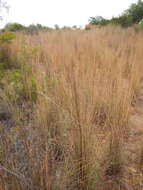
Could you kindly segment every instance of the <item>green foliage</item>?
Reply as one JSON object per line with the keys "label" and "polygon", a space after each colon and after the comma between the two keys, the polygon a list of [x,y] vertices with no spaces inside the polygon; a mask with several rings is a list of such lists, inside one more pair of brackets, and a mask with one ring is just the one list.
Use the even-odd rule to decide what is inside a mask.
{"label": "green foliage", "polygon": [[36,34],[40,31],[47,31],[52,29],[49,27],[43,26],[40,24],[38,24],[34,25],[36,24],[33,24],[29,25],[29,26],[25,28],[25,32],[32,34]]}
{"label": "green foliage", "polygon": [[134,24],[139,22],[143,17],[143,1],[139,0],[137,1],[139,2],[131,4],[131,7],[130,5],[129,9],[126,10],[125,13],[127,16],[132,17],[132,23]]}
{"label": "green foliage", "polygon": [[1,33],[0,36],[0,42],[4,42],[2,43],[6,42],[9,43],[10,42],[17,37],[16,36],[13,32],[3,32],[5,33]]}
{"label": "green foliage", "polygon": [[26,45],[22,51],[21,63],[18,68],[12,65],[10,65],[11,61],[5,59],[6,56],[9,60],[9,54],[4,55],[6,51],[5,46],[1,49],[0,54],[1,52],[0,61],[0,85],[1,87],[5,86],[7,91],[8,95],[11,99],[14,98],[14,100],[30,100],[32,103],[33,101],[35,102],[37,98],[36,89],[36,81],[33,75],[32,69],[29,63],[30,62],[32,58],[34,58],[37,53],[37,48],[35,47],[36,48],[27,49]]}
{"label": "green foliage", "polygon": [[104,18],[100,16],[96,17],[90,17],[89,22],[89,24],[96,25],[105,26],[110,24],[111,25],[119,25],[123,27],[127,27],[132,25],[132,17],[130,16],[124,15],[122,15],[118,17],[113,17],[113,18],[109,20],[105,19]]}
{"label": "green foliage", "polygon": [[4,62],[0,62],[0,71],[5,69],[6,68],[6,64]]}
{"label": "green foliage", "polygon": [[[25,94],[26,94],[25,90],[27,90],[23,87],[25,87],[23,83],[23,74],[21,70],[14,70],[10,72],[11,83],[12,83],[17,96],[18,97],[23,98],[21,97],[25,98]],[[33,76],[31,81],[32,83],[30,91],[31,91],[31,100],[35,101],[36,99],[35,90],[36,92],[36,84]]]}
{"label": "green foliage", "polygon": [[142,28],[143,28],[143,21],[142,19],[139,23],[139,27]]}
{"label": "green foliage", "polygon": [[31,33],[31,34],[38,33],[39,30],[41,30],[41,27],[39,28],[40,27],[33,24],[30,24],[32,25],[28,25],[30,26],[26,28],[26,32]]}
{"label": "green foliage", "polygon": [[55,24],[54,28],[55,26],[55,30],[59,30],[60,28],[58,24]]}
{"label": "green foliage", "polygon": [[[23,75],[24,75],[23,71],[20,69],[13,69],[5,70],[7,69],[2,69],[1,71],[0,69],[0,86],[5,86],[5,84],[8,84],[10,89],[12,89],[13,90],[9,90],[9,95],[12,99],[13,94],[14,91],[14,97],[13,97],[16,101],[17,100],[23,99],[21,100],[27,99],[26,93],[27,94],[23,79]],[[29,89],[31,92],[31,98],[30,100],[35,102],[37,98],[36,89],[36,81],[34,77],[32,75],[31,77],[31,89]],[[3,68],[3,64],[0,64],[0,65]],[[11,92],[12,94],[10,94]]]}
{"label": "green foliage", "polygon": [[9,23],[5,25],[5,27],[0,31],[5,32],[16,32],[21,31],[26,32],[31,34],[36,33],[38,33],[40,31],[46,31],[51,29],[51,28],[44,26],[43,26],[40,24],[34,25],[36,24],[32,24],[28,26],[27,27],[21,24],[17,23]]}
{"label": "green foliage", "polygon": [[8,32],[12,32],[21,31],[25,29],[25,26],[22,25],[18,23],[8,23],[7,25],[6,23],[5,29],[4,27],[3,31]]}
{"label": "green foliage", "polygon": [[3,32],[5,33],[0,33],[0,45],[1,43],[0,50],[0,68],[1,70],[3,66],[4,69],[9,69],[14,67],[16,66],[15,61],[14,63],[10,56],[11,52],[11,50],[9,44],[10,42],[11,44],[12,40],[14,40],[16,37],[15,33],[11,32]]}
{"label": "green foliage", "polygon": [[137,24],[139,23],[142,18],[143,20],[143,1],[139,0],[137,1],[139,2],[131,4],[131,6],[119,16],[117,17],[113,17],[112,19],[108,20],[103,18],[102,16],[90,17],[89,22],[89,24],[97,25],[101,25],[102,26],[110,24],[113,25],[119,25],[123,27],[128,27],[134,25],[132,24]]}
{"label": "green foliage", "polygon": [[11,72],[11,77],[12,81],[14,81],[16,83],[20,82],[22,79],[22,73],[20,69],[19,70],[17,69],[13,70]]}
{"label": "green foliage", "polygon": [[108,24],[109,24],[109,20],[105,19],[101,16],[98,16],[94,17],[90,17],[89,22],[89,24],[95,25],[99,25],[104,26]]}
{"label": "green foliage", "polygon": [[132,25],[132,17],[130,17],[125,15],[121,15],[123,16],[113,18],[110,20],[110,24],[115,25],[119,25],[123,27],[127,27]]}

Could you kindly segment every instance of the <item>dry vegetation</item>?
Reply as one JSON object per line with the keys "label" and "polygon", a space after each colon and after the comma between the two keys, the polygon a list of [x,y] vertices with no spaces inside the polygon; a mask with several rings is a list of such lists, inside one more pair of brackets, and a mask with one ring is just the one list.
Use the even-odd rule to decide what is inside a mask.
{"label": "dry vegetation", "polygon": [[[143,75],[143,32],[131,29],[126,29],[106,27],[89,31],[53,31],[36,35],[31,35],[17,34],[16,39],[8,44],[3,43],[0,45],[1,57],[1,62],[6,64],[0,79],[0,190],[111,190],[143,190],[143,174],[142,170],[143,160],[141,151],[137,158],[138,158],[130,173],[128,170],[125,156],[128,138],[130,138],[130,128],[129,121],[131,116],[135,112],[134,105],[139,93]],[[139,149],[143,150],[142,144],[140,141]],[[134,172],[136,166],[140,169]]]}

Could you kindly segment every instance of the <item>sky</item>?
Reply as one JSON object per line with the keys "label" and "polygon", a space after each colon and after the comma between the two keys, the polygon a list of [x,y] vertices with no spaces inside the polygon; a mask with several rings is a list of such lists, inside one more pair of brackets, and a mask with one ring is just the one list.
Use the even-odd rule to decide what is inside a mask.
{"label": "sky", "polygon": [[100,15],[106,18],[110,18],[113,16],[117,16],[121,14],[122,12],[128,8],[130,4],[137,2],[137,0],[4,0],[8,3],[10,8],[8,13],[7,13],[3,11],[3,20],[0,24],[0,27],[3,27],[6,23],[11,22],[17,22],[26,25],[39,23],[46,26],[53,27],[57,23],[60,27],[65,26],[71,26],[75,25],[79,26],[83,26],[87,24],[90,17],[94,17]]}

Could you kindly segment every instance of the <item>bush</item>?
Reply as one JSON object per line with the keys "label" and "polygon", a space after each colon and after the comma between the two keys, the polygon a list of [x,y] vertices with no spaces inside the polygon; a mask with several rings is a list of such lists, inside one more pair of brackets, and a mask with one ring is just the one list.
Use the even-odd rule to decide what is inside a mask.
{"label": "bush", "polygon": [[138,24],[140,28],[143,28],[143,20],[138,23],[140,24]]}
{"label": "bush", "polygon": [[3,32],[5,33],[1,33],[0,36],[0,42],[4,43],[5,42],[9,43],[10,42],[17,37],[16,36],[13,32]]}
{"label": "bush", "polygon": [[25,29],[25,26],[22,25],[18,23],[8,23],[3,30],[6,32],[12,32],[21,31]]}

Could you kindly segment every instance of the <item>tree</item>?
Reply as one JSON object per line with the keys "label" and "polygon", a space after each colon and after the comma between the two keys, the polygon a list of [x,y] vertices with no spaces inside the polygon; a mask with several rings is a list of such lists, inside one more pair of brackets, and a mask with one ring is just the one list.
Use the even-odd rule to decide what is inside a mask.
{"label": "tree", "polygon": [[110,24],[115,25],[119,25],[123,27],[127,27],[132,25],[132,17],[126,15],[122,15],[118,17],[114,17],[110,20]]}
{"label": "tree", "polygon": [[101,16],[98,16],[94,17],[90,17],[89,22],[89,24],[96,25],[102,25],[103,26],[108,24],[109,22],[110,21],[106,19]]}
{"label": "tree", "polygon": [[54,26],[55,30],[59,30],[60,28],[58,24],[55,24]]}
{"label": "tree", "polygon": [[139,23],[140,20],[143,19],[143,1],[139,0],[137,1],[139,2],[131,4],[131,6],[125,11],[125,15],[132,18],[132,23],[134,24]]}
{"label": "tree", "polygon": [[36,34],[40,31],[47,31],[53,29],[51,28],[46,26],[40,25],[42,24],[38,24],[34,25],[36,24],[32,24],[27,27],[25,27],[25,31],[28,33],[32,34]]}
{"label": "tree", "polygon": [[130,7],[119,16],[117,17],[115,17],[109,20],[103,18],[102,16],[90,17],[89,22],[89,24],[96,25],[100,25],[102,26],[110,24],[117,25],[119,25],[123,27],[127,27],[132,25],[134,24],[138,24],[143,18],[143,2],[142,0],[138,0],[138,2],[136,3],[131,4]]}
{"label": "tree", "polygon": [[10,23],[6,24],[6,25],[3,30],[3,31],[8,32],[12,32],[21,31],[25,29],[26,28],[22,25],[18,23]]}

